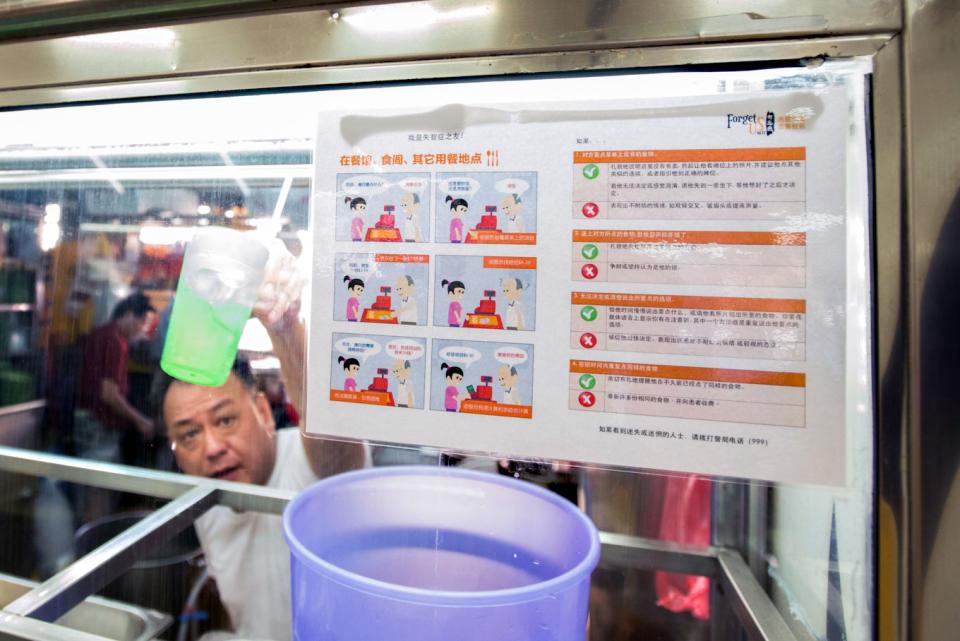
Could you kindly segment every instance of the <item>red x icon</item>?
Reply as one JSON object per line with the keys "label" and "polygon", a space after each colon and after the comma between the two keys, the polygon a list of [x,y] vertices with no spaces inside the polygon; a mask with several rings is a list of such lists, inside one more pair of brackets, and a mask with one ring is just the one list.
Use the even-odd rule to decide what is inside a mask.
{"label": "red x icon", "polygon": [[584,278],[591,280],[598,276],[598,269],[594,264],[588,263],[581,268],[581,273]]}
{"label": "red x icon", "polygon": [[596,400],[594,394],[588,391],[584,391],[579,394],[578,399],[581,406],[586,407],[591,407],[595,404]]}
{"label": "red x icon", "polygon": [[591,333],[584,333],[580,338],[580,342],[581,346],[587,349],[590,349],[596,346],[596,336]]}
{"label": "red x icon", "polygon": [[592,202],[587,202],[582,207],[582,214],[587,218],[592,218],[596,217],[599,213],[599,209],[597,205]]}

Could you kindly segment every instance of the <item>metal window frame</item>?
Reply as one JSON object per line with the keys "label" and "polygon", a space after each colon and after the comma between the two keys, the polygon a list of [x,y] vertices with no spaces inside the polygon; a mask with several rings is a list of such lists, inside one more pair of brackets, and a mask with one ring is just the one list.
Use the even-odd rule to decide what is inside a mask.
{"label": "metal window frame", "polygon": [[[877,192],[876,219],[877,284],[875,357],[878,372],[888,371],[890,343],[904,331],[898,325],[904,236],[901,185],[904,172],[902,120],[904,116],[900,37],[904,9],[898,0],[882,0],[869,6],[854,1],[810,0],[770,11],[747,30],[736,20],[721,29],[710,3],[623,3],[624,15],[600,15],[601,3],[582,3],[594,7],[577,16],[543,16],[557,12],[549,0],[529,0],[519,3],[491,0],[512,30],[490,36],[490,28],[504,28],[492,18],[478,21],[477,28],[425,41],[402,51],[378,44],[363,53],[342,44],[357,35],[333,17],[338,9],[364,3],[323,4],[308,11],[284,12],[166,25],[177,39],[179,58],[152,57],[116,64],[117,51],[79,49],[70,35],[0,43],[0,109],[131,99],[375,83],[581,71],[791,62],[862,56],[873,59],[874,177]],[[284,492],[36,454],[0,447],[0,469],[126,490],[175,500],[158,518],[157,528],[174,529],[184,522],[183,515],[216,503],[278,514],[291,496]],[[697,548],[603,533],[603,560],[631,567],[700,573],[716,578],[753,639],[795,639],[740,555],[744,550]],[[909,521],[903,470],[899,460],[878,466],[877,491],[879,496],[877,554],[878,611],[897,618],[891,626],[879,625],[881,638],[906,638],[911,624],[905,602],[909,589]],[[0,638],[93,639],[26,615],[0,611]],[[116,20],[85,19],[69,29],[38,23],[30,37],[113,29],[127,25],[150,26],[172,17],[159,11],[147,23],[132,15]],[[902,415],[883,415],[881,398],[877,401],[878,462],[887,442],[897,441],[906,430]],[[72,599],[97,582],[88,578],[54,585]],[[128,556],[113,554],[100,557],[111,572],[123,567]],[[444,10],[470,4],[462,0],[428,0],[425,4]],[[726,6],[730,16],[753,16],[749,4],[741,2]],[[138,533],[128,549],[139,550],[151,534]],[[816,16],[820,22],[797,20],[796,16]],[[517,33],[526,33],[528,40],[518,45]],[[18,612],[32,612],[29,601]],[[48,9],[57,3],[37,0]]]}

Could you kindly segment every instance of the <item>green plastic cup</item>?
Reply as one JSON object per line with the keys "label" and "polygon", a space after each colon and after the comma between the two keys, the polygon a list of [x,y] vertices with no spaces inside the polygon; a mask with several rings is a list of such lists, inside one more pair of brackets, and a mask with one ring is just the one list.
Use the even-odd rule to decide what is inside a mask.
{"label": "green plastic cup", "polygon": [[238,343],[253,306],[262,280],[269,252],[260,240],[251,234],[220,227],[198,229],[186,250],[160,363],[162,369],[171,376],[187,382],[210,386],[219,386],[226,382],[236,355]]}

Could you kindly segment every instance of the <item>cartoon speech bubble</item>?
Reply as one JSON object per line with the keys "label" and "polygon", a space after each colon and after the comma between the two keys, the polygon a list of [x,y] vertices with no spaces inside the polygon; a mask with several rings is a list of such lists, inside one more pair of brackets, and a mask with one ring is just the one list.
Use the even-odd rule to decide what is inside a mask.
{"label": "cartoon speech bubble", "polygon": [[424,354],[425,350],[423,345],[415,340],[407,339],[398,339],[389,342],[385,349],[386,354],[394,359],[403,360],[413,360],[421,358]]}
{"label": "cartoon speech bubble", "polygon": [[525,350],[516,346],[504,346],[497,349],[494,355],[496,360],[502,363],[513,366],[520,364],[526,361],[528,356]]}
{"label": "cartoon speech bubble", "polygon": [[377,354],[381,351],[381,345],[377,342],[367,337],[346,337],[337,341],[335,345],[336,350],[342,354],[357,357],[363,362],[368,358]]}
{"label": "cartoon speech bubble", "polygon": [[464,346],[452,346],[441,349],[440,354],[441,358],[445,361],[464,363],[464,367],[468,367],[479,360],[481,356],[480,352],[475,349]]}
{"label": "cartoon speech bubble", "polygon": [[346,256],[341,261],[339,267],[340,272],[353,278],[361,277],[364,278],[369,276],[376,268],[375,264],[372,257],[362,256]]}
{"label": "cartoon speech bubble", "polygon": [[373,175],[363,175],[348,178],[341,184],[341,189],[345,194],[353,196],[372,196],[385,192],[390,186],[390,182],[381,177]]}
{"label": "cartoon speech bubble", "polygon": [[439,184],[439,189],[455,198],[460,197],[471,197],[480,189],[480,183],[475,179],[463,176],[453,177],[442,180]]}
{"label": "cartoon speech bubble", "polygon": [[428,185],[428,179],[417,177],[408,177],[400,180],[395,184],[402,188],[404,190],[410,192],[414,192],[421,195]]}
{"label": "cartoon speech bubble", "polygon": [[529,183],[524,180],[516,178],[506,178],[496,182],[494,188],[496,191],[507,194],[515,194],[520,195],[529,189]]}

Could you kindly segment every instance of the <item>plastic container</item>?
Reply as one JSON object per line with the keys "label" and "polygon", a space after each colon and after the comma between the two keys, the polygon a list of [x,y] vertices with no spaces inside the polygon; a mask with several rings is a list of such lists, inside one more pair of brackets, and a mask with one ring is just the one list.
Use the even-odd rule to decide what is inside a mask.
{"label": "plastic container", "polygon": [[160,364],[163,370],[174,377],[188,382],[211,386],[221,386],[227,379],[236,355],[238,342],[254,305],[269,253],[266,247],[251,234],[220,227],[199,229],[187,247]]}
{"label": "plastic container", "polygon": [[397,466],[340,474],[306,488],[287,506],[283,516],[284,533],[290,548],[294,639],[433,641],[535,641],[581,641],[585,640],[590,576],[600,556],[599,536],[592,522],[575,505],[533,484],[493,474],[440,467]]}

